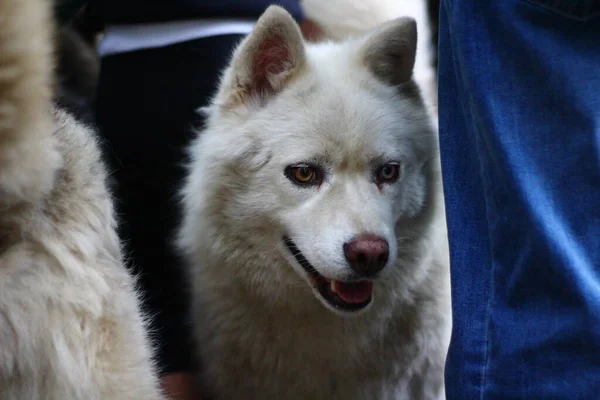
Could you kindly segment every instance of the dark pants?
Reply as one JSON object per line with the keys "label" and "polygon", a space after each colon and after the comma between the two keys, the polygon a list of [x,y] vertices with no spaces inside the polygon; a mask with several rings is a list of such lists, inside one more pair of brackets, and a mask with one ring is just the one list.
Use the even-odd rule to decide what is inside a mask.
{"label": "dark pants", "polygon": [[439,63],[439,114],[440,142],[451,255],[453,332],[446,369],[446,392],[448,400],[568,400],[600,400],[600,0],[512,0],[508,1],[442,0],[440,12]]}
{"label": "dark pants", "polygon": [[188,320],[188,288],[181,261],[176,254],[173,243],[180,216],[177,194],[184,176],[184,150],[194,135],[193,130],[202,126],[202,117],[196,110],[207,103],[216,88],[220,71],[227,63],[233,48],[243,36],[229,35],[196,40],[159,48],[107,56],[102,61],[97,98],[97,123],[115,184],[114,192],[120,224],[120,233],[131,270],[139,277],[146,310],[152,318],[151,332],[157,347],[159,365],[163,373],[190,370],[192,361],[191,356],[190,324]]}

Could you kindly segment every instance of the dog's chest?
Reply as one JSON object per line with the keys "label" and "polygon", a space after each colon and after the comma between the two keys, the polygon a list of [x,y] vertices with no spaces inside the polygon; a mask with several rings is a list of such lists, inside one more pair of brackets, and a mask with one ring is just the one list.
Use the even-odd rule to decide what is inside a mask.
{"label": "dog's chest", "polygon": [[258,320],[239,317],[226,323],[222,319],[209,329],[205,325],[202,356],[206,375],[203,381],[208,383],[218,399],[263,399],[267,398],[290,399],[334,399],[379,400],[411,398],[408,394],[412,375],[418,362],[412,346],[405,346],[391,330],[376,333],[367,326],[363,328],[340,325],[326,326],[323,321],[311,322],[290,317],[268,318],[264,315]]}

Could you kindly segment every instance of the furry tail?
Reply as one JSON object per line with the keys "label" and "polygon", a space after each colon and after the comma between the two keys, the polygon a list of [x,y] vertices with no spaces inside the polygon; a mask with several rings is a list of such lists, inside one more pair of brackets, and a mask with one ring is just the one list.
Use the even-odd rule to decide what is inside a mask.
{"label": "furry tail", "polygon": [[51,4],[50,0],[0,0],[0,207],[14,205],[18,203],[36,201],[51,189],[56,170],[60,165],[60,158],[52,140],[53,124],[51,104],[52,78],[53,74]]}
{"label": "furry tail", "polygon": [[421,87],[426,101],[431,109],[436,108],[437,102],[437,94],[436,75],[433,63],[435,50],[432,45],[430,23],[427,12],[427,0],[302,0],[301,3],[307,17],[316,22],[321,26],[328,37],[335,40],[341,40],[348,37],[362,34],[374,28],[385,21],[402,16],[410,16],[416,20],[418,32],[417,52],[414,73],[414,78]]}

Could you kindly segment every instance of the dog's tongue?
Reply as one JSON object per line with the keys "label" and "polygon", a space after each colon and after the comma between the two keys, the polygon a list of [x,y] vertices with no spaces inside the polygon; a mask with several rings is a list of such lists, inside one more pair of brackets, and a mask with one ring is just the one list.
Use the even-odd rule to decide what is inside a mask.
{"label": "dog's tongue", "polygon": [[358,304],[366,302],[371,297],[373,289],[373,285],[372,281],[348,282],[332,281],[331,283],[333,292],[342,300],[347,303],[354,304]]}

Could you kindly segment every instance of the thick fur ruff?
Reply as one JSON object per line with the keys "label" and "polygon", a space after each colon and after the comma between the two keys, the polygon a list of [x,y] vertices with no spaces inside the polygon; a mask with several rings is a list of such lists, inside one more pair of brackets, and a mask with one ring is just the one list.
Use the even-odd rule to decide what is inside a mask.
{"label": "thick fur ruff", "polygon": [[117,400],[162,399],[156,377],[150,348],[133,281],[125,269],[116,232],[112,204],[105,182],[107,177],[93,133],[65,113],[52,108],[52,29],[49,0],[0,0],[0,400]]}
{"label": "thick fur ruff", "polygon": [[[383,24],[367,34],[337,43],[305,44],[293,19],[284,10],[273,6],[266,11],[251,34],[237,48],[211,105],[206,109],[207,125],[191,148],[192,162],[183,192],[184,218],[178,242],[188,259],[193,292],[193,316],[205,392],[217,399],[397,399],[430,400],[444,398],[443,369],[451,328],[448,256],[435,132],[412,74],[416,48],[415,20],[403,17]],[[385,268],[373,281],[373,298],[368,307],[358,312],[341,312],[313,291],[314,282],[282,238],[291,238],[315,271],[328,278],[342,281],[353,275],[344,257],[344,242],[360,234],[375,234],[387,240],[390,256]],[[317,166],[324,178],[313,185],[299,185],[285,172],[298,163]],[[389,159],[400,163],[403,175],[394,183],[376,184],[372,171]]]}

